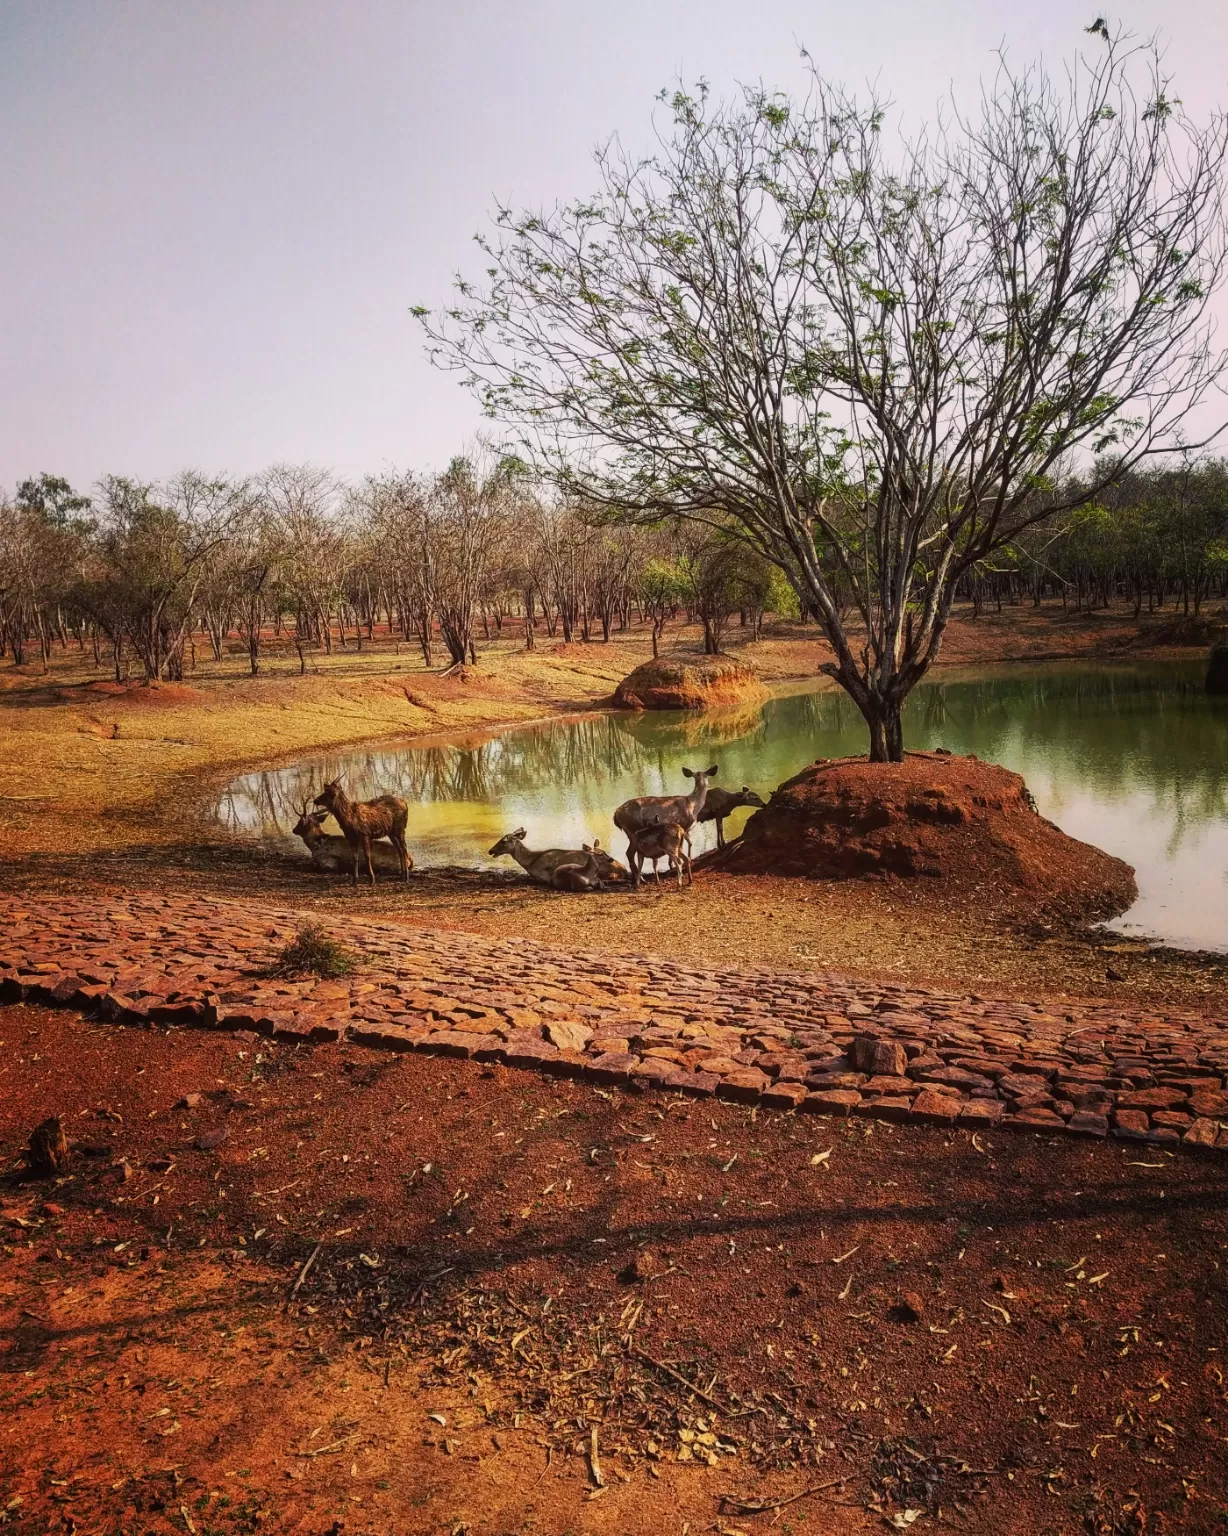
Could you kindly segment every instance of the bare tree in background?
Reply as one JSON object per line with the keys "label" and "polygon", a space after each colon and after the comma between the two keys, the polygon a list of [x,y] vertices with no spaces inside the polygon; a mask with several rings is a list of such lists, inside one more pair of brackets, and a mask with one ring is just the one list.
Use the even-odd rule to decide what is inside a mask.
{"label": "bare tree in background", "polygon": [[902,757],[902,702],[937,656],[959,579],[1038,523],[1101,488],[1070,468],[1112,448],[1117,473],[1179,444],[1183,421],[1225,371],[1207,307],[1225,272],[1224,116],[1201,127],[1184,116],[1154,48],[1099,34],[1061,79],[1001,64],[974,117],[956,115],[909,144],[887,140],[883,103],[861,102],[818,79],[800,103],[752,89],[728,107],[679,92],[657,155],[637,162],[610,146],[599,153],[597,195],[547,214],[498,216],[499,233],[483,243],[492,277],[437,318],[421,311],[437,360],[461,370],[491,416],[520,426],[523,452],[566,493],[630,519],[675,516],[737,528],[739,536],[784,571],[836,654],[824,669],[847,690],[868,722],[872,760]]}
{"label": "bare tree in background", "polygon": [[476,661],[473,627],[476,605],[486,589],[488,575],[509,522],[512,476],[508,465],[488,467],[461,456],[431,483],[428,493],[428,543],[434,570],[436,609],[441,633],[454,666]]}

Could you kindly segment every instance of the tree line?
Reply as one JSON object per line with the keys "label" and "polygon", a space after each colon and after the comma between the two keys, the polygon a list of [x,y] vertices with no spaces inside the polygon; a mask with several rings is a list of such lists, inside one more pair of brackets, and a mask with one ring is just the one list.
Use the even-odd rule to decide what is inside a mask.
{"label": "tree line", "polygon": [[[0,503],[0,654],[49,666],[53,645],[91,650],[96,664],[152,680],[181,678],[201,650],[218,661],[237,637],[255,676],[269,638],[294,647],[304,672],[311,654],[374,642],[377,631],[418,647],[426,667],[476,662],[478,642],[514,637],[531,651],[538,637],[603,641],[634,623],[649,628],[655,656],[666,624],[678,618],[701,627],[705,651],[718,653],[734,618],[757,638],[764,616],[808,618],[799,583],[727,529],[680,518],[651,525],[613,521],[590,506],[550,498],[513,464],[458,459],[438,475],[387,472],[350,485],[318,467],[280,465],[247,480],[183,473],[162,485],[108,475],[90,497],[47,473],[26,481]],[[1099,495],[1036,527],[964,575],[958,593],[974,610],[1055,599],[1077,612],[1128,599],[1134,610],[1198,615],[1209,598],[1228,599],[1228,461],[1210,458],[1107,476]]]}
{"label": "tree line", "polygon": [[279,465],[247,480],[185,472],[160,485],[108,475],[90,497],[47,473],[21,483],[12,497],[0,497],[0,652],[19,664],[38,657],[48,667],[53,646],[90,648],[100,668],[109,658],[118,681],[135,670],[149,680],[180,679],[201,650],[219,660],[237,635],[256,676],[269,638],[295,647],[304,672],[309,654],[373,642],[378,630],[419,647],[426,667],[476,662],[478,641],[514,635],[531,651],[538,637],[604,641],[633,622],[650,627],[655,656],[665,624],[680,615],[702,627],[706,651],[717,653],[734,614],[757,635],[764,614],[797,615],[796,597],[778,569],[721,531],[689,525],[611,526],[581,505],[544,497],[512,463],[456,459],[442,474],[385,473],[350,484],[312,466]]}

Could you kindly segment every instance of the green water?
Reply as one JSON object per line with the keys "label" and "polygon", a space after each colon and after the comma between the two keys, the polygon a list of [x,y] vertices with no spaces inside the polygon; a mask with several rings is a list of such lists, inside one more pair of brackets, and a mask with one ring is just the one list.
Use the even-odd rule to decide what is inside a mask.
{"label": "green water", "polygon": [[[1228,949],[1228,700],[1206,697],[1199,668],[1183,664],[1137,667],[1047,664],[946,677],[916,690],[906,712],[906,744],[916,748],[943,746],[994,761],[1023,774],[1043,813],[1073,835],[1127,859],[1137,870],[1140,900],[1114,927],[1185,947]],[[596,837],[624,852],[609,818],[614,807],[632,795],[684,792],[682,768],[719,764],[718,784],[735,789],[746,783],[763,794],[816,758],[865,752],[866,730],[855,709],[841,693],[809,691],[773,699],[761,710],[737,716],[597,715],[421,747],[386,745],[244,776],[230,786],[218,806],[219,819],[234,830],[280,840],[288,836],[303,799],[341,772],[352,795],[396,792],[410,803],[408,841],[418,864],[492,865],[485,851],[503,832],[523,825],[530,847],[577,846]],[[715,839],[711,826],[697,832],[696,852]],[[739,813],[725,828],[734,835],[746,813]]]}

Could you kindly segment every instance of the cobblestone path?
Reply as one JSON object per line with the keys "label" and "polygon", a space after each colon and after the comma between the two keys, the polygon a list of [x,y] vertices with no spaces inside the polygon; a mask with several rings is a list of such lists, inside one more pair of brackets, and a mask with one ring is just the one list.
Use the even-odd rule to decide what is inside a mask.
{"label": "cobblestone path", "polygon": [[296,929],[295,913],[248,904],[175,897],[37,898],[0,895],[0,1001],[36,1001],[95,1011],[110,1019],[249,1031],[291,1041],[347,1040],[369,1048],[436,1052],[614,1085],[636,1085],[777,1108],[928,1124],[1024,1129],[1228,1149],[1228,1020],[1183,1011],[1151,1012],[1108,1003],[1059,1009],[968,994],[856,982],[832,973],[690,967],[658,956],[599,953],[358,920],[330,919],[330,928],[362,957],[354,976],[335,981],[271,979],[263,972]]}

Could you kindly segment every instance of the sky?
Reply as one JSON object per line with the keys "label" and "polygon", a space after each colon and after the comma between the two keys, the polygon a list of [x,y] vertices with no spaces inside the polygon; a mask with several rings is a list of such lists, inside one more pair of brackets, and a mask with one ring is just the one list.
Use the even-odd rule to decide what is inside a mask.
{"label": "sky", "polygon": [[[747,82],[794,90],[802,85],[801,44],[827,77],[858,87],[870,79],[918,122],[951,92],[970,103],[1004,43],[1016,63],[1041,58],[1056,67],[1083,43],[1094,12],[1052,0],[859,0],[839,5],[760,0],[328,0],[0,0],[0,490],[43,470],[88,487],[106,472],[158,480],[186,467],[245,475],[271,463],[312,461],[350,478],[390,467],[439,468],[482,426],[475,406],[453,377],[430,367],[410,306],[446,301],[456,271],[481,275],[473,238],[498,202],[535,208],[593,190],[592,148],[614,132],[632,149],[649,146],[658,90],[704,77],[722,95]],[[1228,100],[1228,8],[1219,0],[1131,1],[1108,21],[1163,38],[1179,95],[1196,118]]]}

